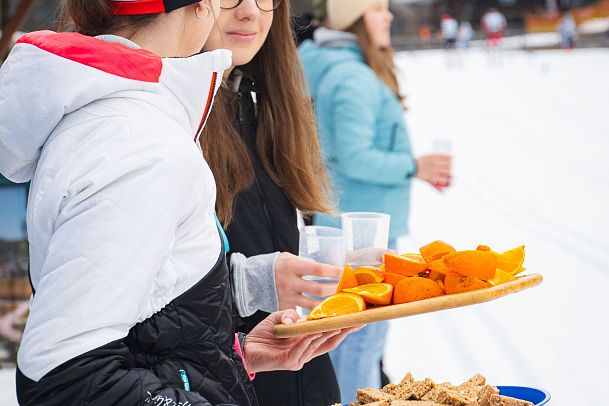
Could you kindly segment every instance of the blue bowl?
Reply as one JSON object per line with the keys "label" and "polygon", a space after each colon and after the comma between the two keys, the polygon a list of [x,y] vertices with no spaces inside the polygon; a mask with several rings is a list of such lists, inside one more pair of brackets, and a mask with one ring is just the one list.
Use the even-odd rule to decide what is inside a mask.
{"label": "blue bowl", "polygon": [[548,403],[551,397],[549,393],[541,389],[533,388],[529,387],[511,386],[497,386],[500,392],[500,395],[513,397],[515,398],[532,402],[535,406],[539,406],[544,405]]}
{"label": "blue bowl", "polygon": [[[549,393],[541,389],[533,388],[529,387],[511,386],[497,386],[500,392],[500,395],[507,396],[531,402],[536,406],[546,405],[549,401],[551,397]],[[348,404],[344,404],[344,406],[348,406]]]}

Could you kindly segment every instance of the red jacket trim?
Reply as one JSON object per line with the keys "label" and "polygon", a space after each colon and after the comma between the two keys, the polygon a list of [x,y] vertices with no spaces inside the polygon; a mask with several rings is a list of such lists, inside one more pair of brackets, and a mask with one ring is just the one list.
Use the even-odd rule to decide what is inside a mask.
{"label": "red jacket trim", "polygon": [[202,131],[211,111],[211,107],[213,103],[218,76],[218,72],[213,72],[207,100],[203,115],[195,135],[195,142],[198,142]]}
{"label": "red jacket trim", "polygon": [[158,83],[162,72],[162,59],[157,55],[143,49],[134,49],[122,44],[113,43],[76,33],[57,33],[50,31],[40,31],[27,34],[18,39],[17,44],[30,44],[55,55],[119,77],[145,82]]}

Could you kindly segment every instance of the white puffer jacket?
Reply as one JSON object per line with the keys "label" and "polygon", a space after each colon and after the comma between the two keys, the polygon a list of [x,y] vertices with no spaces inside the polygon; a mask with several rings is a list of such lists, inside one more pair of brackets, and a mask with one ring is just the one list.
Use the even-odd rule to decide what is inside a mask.
{"label": "white puffer jacket", "polygon": [[214,214],[216,190],[213,177],[195,141],[208,114],[223,71],[231,65],[230,53],[224,50],[200,54],[187,58],[160,58],[119,37],[108,36],[93,38],[73,33],[60,34],[48,31],[28,34],[20,40],[0,70],[0,173],[17,183],[32,180],[27,222],[30,245],[32,285],[36,289],[18,358],[19,368],[29,378],[36,381],[54,368],[78,355],[125,336],[135,324],[148,318],[195,284],[212,268],[222,250]]}

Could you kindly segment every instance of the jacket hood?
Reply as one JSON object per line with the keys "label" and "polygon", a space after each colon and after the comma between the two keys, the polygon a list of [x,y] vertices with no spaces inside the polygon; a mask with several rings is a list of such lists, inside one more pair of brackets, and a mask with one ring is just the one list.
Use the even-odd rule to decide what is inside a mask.
{"label": "jacket hood", "polygon": [[306,72],[307,80],[311,87],[310,91],[313,98],[317,96],[317,84],[321,83],[322,78],[335,66],[341,65],[348,62],[355,63],[360,63],[364,61],[360,46],[355,35],[350,33],[339,31],[330,30],[325,28],[318,28],[314,34],[314,41],[306,41],[299,47],[299,54]]}
{"label": "jacket hood", "polygon": [[230,51],[222,50],[199,54],[186,58],[162,58],[120,37],[106,36],[95,38],[73,33],[57,33],[49,31],[41,31],[28,34],[20,38],[7,59],[0,68],[0,173],[14,182],[25,182],[32,179],[43,147],[48,138],[63,117],[97,100],[119,97],[142,99],[151,104],[155,104],[184,127],[196,139],[207,117],[223,71],[231,65]]}
{"label": "jacket hood", "polygon": [[355,44],[358,42],[355,34],[348,32],[329,29],[324,27],[321,27],[314,31],[313,35],[313,39],[315,42],[317,44],[324,47],[341,47],[347,45]]}

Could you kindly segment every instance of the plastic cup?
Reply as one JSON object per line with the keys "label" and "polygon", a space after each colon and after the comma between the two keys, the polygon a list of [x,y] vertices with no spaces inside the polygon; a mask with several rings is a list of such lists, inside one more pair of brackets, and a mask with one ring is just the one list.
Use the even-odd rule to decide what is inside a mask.
{"label": "plastic cup", "polygon": [[[341,229],[321,226],[306,226],[300,230],[299,243],[299,256],[312,259],[319,263],[333,265],[343,268],[346,258],[346,248],[344,234]],[[337,283],[338,279],[334,278],[305,275],[303,279],[320,283]],[[310,312],[299,307],[297,311],[302,318]],[[325,298],[321,297],[306,295],[317,300],[321,300]]]}
{"label": "plastic cup", "polygon": [[307,226],[300,230],[299,249],[299,256],[315,260],[316,262],[343,267],[345,263],[346,253],[346,245],[343,231],[337,228],[318,226]]}
{"label": "plastic cup", "polygon": [[[382,213],[366,212],[350,212],[341,214],[341,225],[345,234],[346,246],[347,250],[356,251],[370,248],[387,249],[388,245],[389,235],[390,215]],[[361,263],[356,265],[380,265],[377,263]]]}
{"label": "plastic cup", "polygon": [[390,215],[382,213],[366,212],[351,212],[341,214],[341,226],[344,231],[347,249],[353,251],[368,248],[387,248],[389,236]]}
{"label": "plastic cup", "polygon": [[[433,154],[449,156],[452,156],[452,143],[450,139],[442,138],[435,138],[432,142],[432,146]],[[434,186],[443,187],[447,187],[450,185],[450,181],[446,183],[442,183],[436,182]]]}
{"label": "plastic cup", "polygon": [[434,154],[445,155],[452,155],[452,143],[450,139],[442,138],[437,138],[432,140],[432,150]]}

